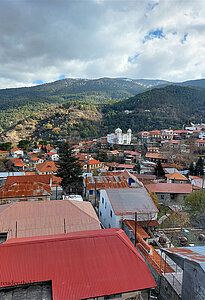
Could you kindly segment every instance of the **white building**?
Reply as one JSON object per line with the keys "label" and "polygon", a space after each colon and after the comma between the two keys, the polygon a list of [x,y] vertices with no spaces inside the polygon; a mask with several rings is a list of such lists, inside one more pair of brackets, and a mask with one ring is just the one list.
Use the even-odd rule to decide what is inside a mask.
{"label": "white building", "polygon": [[23,150],[20,148],[13,148],[15,149],[11,149],[11,155],[13,158],[17,158],[23,156],[24,154]]}
{"label": "white building", "polygon": [[130,144],[131,142],[131,140],[132,130],[130,129],[129,128],[126,134],[123,134],[121,129],[119,128],[118,127],[115,131],[115,133],[108,134],[107,137],[107,142],[111,144]]}
{"label": "white building", "polygon": [[101,222],[105,228],[114,228],[116,227],[121,228],[122,221],[125,219],[135,220],[135,213],[137,213],[137,221],[147,221],[156,220],[157,218],[158,211],[150,196],[145,188],[141,187],[142,188],[132,188],[116,189],[112,189],[102,190],[100,194],[99,211],[99,218]]}

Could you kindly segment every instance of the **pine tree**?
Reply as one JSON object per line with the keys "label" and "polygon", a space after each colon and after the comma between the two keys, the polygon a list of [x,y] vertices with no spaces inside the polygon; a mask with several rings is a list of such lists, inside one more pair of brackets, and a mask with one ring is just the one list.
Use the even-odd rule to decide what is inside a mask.
{"label": "pine tree", "polygon": [[194,166],[192,161],[189,167],[189,175],[194,175]]}
{"label": "pine tree", "polygon": [[200,157],[197,162],[196,164],[195,171],[195,175],[204,175],[203,165],[204,167],[203,159]]}
{"label": "pine tree", "polygon": [[64,142],[63,142],[60,147],[59,160],[58,164],[59,168],[56,175],[62,178],[61,185],[64,191],[70,193],[71,188],[76,187],[74,188],[79,187],[81,188],[82,182],[82,168],[77,158],[74,156],[73,151],[70,147],[68,143]]}
{"label": "pine tree", "polygon": [[157,177],[158,178],[166,176],[165,175],[165,173],[161,164],[160,160],[159,159],[155,168],[155,174]]}
{"label": "pine tree", "polygon": [[141,168],[139,161],[137,161],[137,162],[133,168],[133,171],[137,171],[138,173],[139,174],[140,174]]}

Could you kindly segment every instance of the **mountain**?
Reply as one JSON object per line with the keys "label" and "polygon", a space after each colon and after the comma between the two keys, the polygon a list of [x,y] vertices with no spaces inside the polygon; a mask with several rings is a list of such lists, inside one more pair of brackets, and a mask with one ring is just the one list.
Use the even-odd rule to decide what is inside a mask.
{"label": "mountain", "polygon": [[192,119],[199,121],[204,118],[204,108],[205,90],[203,87],[205,80],[189,81],[175,85],[165,81],[157,80],[118,78],[102,78],[93,80],[83,79],[65,79],[50,83],[32,87],[0,90],[0,123],[1,139],[8,141],[16,141],[29,137],[36,139],[41,139],[54,140],[67,138],[76,139],[95,137],[109,132],[119,127],[126,131],[130,126],[134,133],[141,130],[148,130],[160,128],[181,128],[185,121]]}
{"label": "mountain", "polygon": [[114,128],[119,127],[126,131],[130,127],[135,132],[142,130],[147,130],[167,128],[182,128],[183,124],[191,119],[200,122],[205,117],[205,89],[201,90],[196,88],[171,85],[166,87],[153,89],[130,98],[110,105],[106,105],[103,111],[104,111],[105,117],[104,126],[110,131],[114,130]]}

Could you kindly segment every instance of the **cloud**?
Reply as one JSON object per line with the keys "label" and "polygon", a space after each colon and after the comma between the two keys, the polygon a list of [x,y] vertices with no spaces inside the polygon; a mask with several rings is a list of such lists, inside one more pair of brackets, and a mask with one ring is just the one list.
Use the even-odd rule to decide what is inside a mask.
{"label": "cloud", "polygon": [[148,1],[134,0],[130,1],[122,0],[61,0],[59,5],[59,0],[37,0],[33,1],[1,0],[0,21],[0,88],[34,85],[38,82],[49,82],[67,77],[90,78],[95,78],[107,76],[114,77],[149,78],[155,78],[173,81],[180,81],[205,77],[205,42],[203,37],[205,33],[205,2],[200,0],[196,2],[189,0],[170,0]]}

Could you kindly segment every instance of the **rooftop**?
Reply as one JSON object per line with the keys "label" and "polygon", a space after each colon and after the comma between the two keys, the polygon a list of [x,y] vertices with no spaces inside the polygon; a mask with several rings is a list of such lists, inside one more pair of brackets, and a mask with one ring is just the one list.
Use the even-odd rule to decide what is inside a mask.
{"label": "rooftop", "polygon": [[[7,238],[15,238],[15,236],[20,237],[27,237],[57,234],[88,230],[96,230],[101,228],[98,218],[90,202],[81,202],[73,200],[57,200],[53,201],[36,201],[16,202],[4,205],[0,205],[0,232],[8,232]],[[18,225],[16,233],[16,221]]]}
{"label": "rooftop", "polygon": [[116,215],[127,214],[132,214],[136,212],[141,213],[157,213],[158,211],[150,196],[147,191],[144,187],[139,187],[141,188],[136,188],[114,189],[106,189],[106,191],[114,211]]}
{"label": "rooftop", "polygon": [[11,239],[0,245],[1,268],[0,279],[0,286],[6,282],[28,282],[31,280],[34,282],[52,280],[53,300],[62,299],[84,299],[116,294],[140,290],[155,287],[156,285],[147,265],[143,259],[122,230],[118,229],[106,229],[104,230],[96,230],[41,237],[27,238]]}
{"label": "rooftop", "polygon": [[37,168],[39,172],[55,172],[59,169],[56,166],[55,162],[53,161],[47,161],[43,163],[38,165],[37,165],[36,169]]}
{"label": "rooftop", "polygon": [[149,184],[145,185],[148,190],[153,192],[160,193],[172,193],[187,194],[191,193],[193,189],[193,187],[191,184],[183,183],[182,184],[178,183],[152,183],[154,184]]}

